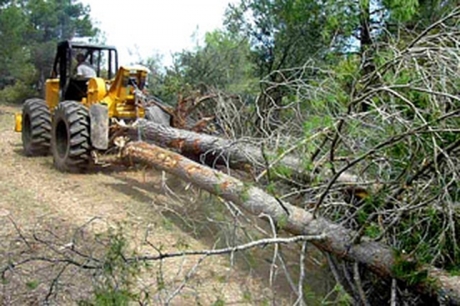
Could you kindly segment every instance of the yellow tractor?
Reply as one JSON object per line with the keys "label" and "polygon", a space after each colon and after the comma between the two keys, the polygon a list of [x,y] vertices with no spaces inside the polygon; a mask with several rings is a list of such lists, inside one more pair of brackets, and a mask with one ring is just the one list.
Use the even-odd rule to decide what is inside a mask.
{"label": "yellow tractor", "polygon": [[[52,154],[55,167],[61,171],[80,172],[88,168],[92,161],[93,152],[106,151],[110,145],[111,131],[110,127],[117,121],[122,121],[126,124],[134,123],[137,118],[144,118],[147,112],[145,104],[141,103],[149,69],[141,66],[123,66],[118,69],[118,57],[116,48],[108,46],[96,45],[64,41],[59,43],[50,79],[46,80],[45,91],[45,100],[36,98],[26,100],[23,105],[22,113],[16,115],[16,125],[15,130],[22,133],[22,142],[25,156],[34,156]],[[93,78],[74,74],[77,70],[77,57],[93,70]],[[163,123],[168,122],[167,114],[159,114]]]}

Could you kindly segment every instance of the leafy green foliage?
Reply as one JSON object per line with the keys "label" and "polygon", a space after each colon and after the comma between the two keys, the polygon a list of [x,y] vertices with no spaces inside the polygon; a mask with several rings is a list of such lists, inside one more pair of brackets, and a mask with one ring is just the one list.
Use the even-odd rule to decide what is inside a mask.
{"label": "leafy green foliage", "polygon": [[15,85],[10,85],[6,86],[3,90],[0,90],[0,102],[12,104],[16,103],[19,101],[23,101],[27,99],[32,97],[37,96],[37,92],[29,83],[18,80],[13,84]]}
{"label": "leafy green foliage", "polygon": [[396,262],[393,266],[393,272],[395,276],[406,281],[409,285],[422,284],[428,285],[434,282],[428,277],[428,273],[426,269],[423,269],[419,262],[409,258],[403,254],[396,253]]}
{"label": "leafy green foliage", "polygon": [[[93,26],[89,14],[89,7],[82,4],[77,1],[44,0],[14,1],[8,0],[3,3],[0,12],[0,38],[3,43],[0,47],[0,91],[8,87],[10,91],[15,90],[15,94],[8,92],[2,94],[6,101],[20,102],[24,96],[30,97],[30,90],[35,91],[35,96],[39,95],[51,69],[57,41],[82,37],[95,37],[98,33],[98,29]],[[19,82],[18,87],[14,86]]]}
{"label": "leafy green foliage", "polygon": [[5,87],[14,85],[17,78],[23,81],[30,72],[34,73],[33,67],[28,64],[30,57],[30,53],[24,47],[23,33],[27,31],[27,17],[19,6],[15,5],[7,5],[0,10],[0,36],[2,43],[0,46],[0,90]]}
{"label": "leafy green foliage", "polygon": [[182,92],[187,88],[200,88],[206,92],[206,87],[212,87],[232,93],[248,94],[254,91],[256,82],[252,75],[253,67],[251,63],[248,59],[249,51],[249,45],[247,39],[240,36],[217,30],[206,34],[205,41],[203,46],[198,45],[194,51],[185,51],[175,54],[173,67],[167,70],[164,79],[164,90],[166,95],[170,95],[178,92]]}
{"label": "leafy green foliage", "polygon": [[220,298],[219,298],[211,305],[216,306],[225,306],[226,304],[224,300]]}
{"label": "leafy green foliage", "polygon": [[326,16],[321,14],[323,10],[321,4],[315,1],[299,1],[291,0],[287,1],[253,0],[244,0],[238,5],[231,5],[226,15],[226,27],[232,33],[244,33],[251,43],[253,60],[257,67],[256,73],[260,77],[264,77],[273,71],[289,67],[295,67],[300,66],[310,57],[321,54],[327,47],[327,42],[321,37],[321,29],[327,21]]}
{"label": "leafy green foliage", "polygon": [[128,263],[126,260],[128,253],[127,239],[123,233],[123,226],[119,225],[116,229],[110,229],[106,238],[108,242],[107,249],[103,260],[103,268],[100,275],[96,277],[94,292],[94,301],[84,301],[82,305],[129,305],[130,302],[136,301],[139,295],[135,293],[134,285],[136,277],[140,274],[143,263],[132,262]]}
{"label": "leafy green foliage", "polygon": [[40,282],[36,280],[31,280],[33,281],[28,281],[26,284],[27,288],[31,290],[33,290],[37,288],[39,286]]}
{"label": "leafy green foliage", "polygon": [[342,285],[338,284],[335,284],[337,285],[333,288],[333,292],[337,295],[336,296],[334,301],[324,300],[321,305],[344,305],[342,306],[349,305],[353,305],[353,298],[349,294],[344,288]]}

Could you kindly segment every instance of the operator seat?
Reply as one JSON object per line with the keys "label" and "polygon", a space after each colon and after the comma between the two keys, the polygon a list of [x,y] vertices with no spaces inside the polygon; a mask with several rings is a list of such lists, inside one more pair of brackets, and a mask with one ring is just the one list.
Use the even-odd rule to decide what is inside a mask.
{"label": "operator seat", "polygon": [[64,100],[69,100],[80,101],[87,96],[88,82],[90,78],[71,78],[64,96]]}

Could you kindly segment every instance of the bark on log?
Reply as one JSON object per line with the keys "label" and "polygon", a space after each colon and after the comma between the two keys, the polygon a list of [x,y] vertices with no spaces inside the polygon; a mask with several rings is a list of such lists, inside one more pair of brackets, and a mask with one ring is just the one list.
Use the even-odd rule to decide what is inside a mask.
{"label": "bark on log", "polygon": [[[176,153],[142,142],[128,143],[123,150],[123,156],[135,161],[155,167],[177,176],[211,193],[230,201],[256,216],[268,215],[283,229],[290,233],[297,235],[324,235],[326,239],[312,242],[320,249],[343,259],[356,261],[382,277],[391,277],[405,281],[402,277],[394,272],[396,265],[401,264],[401,259],[396,259],[392,249],[384,244],[372,241],[365,237],[358,243],[353,244],[354,232],[320,217],[314,218],[312,214],[302,209],[285,202],[283,202],[284,209],[278,200],[258,188],[244,183],[232,177],[215,170],[192,161]],[[460,277],[451,276],[442,270],[431,267],[423,267],[418,270],[427,273],[428,279],[413,286],[420,291],[447,300],[449,304],[460,305]],[[163,128],[158,131],[165,131]]]}
{"label": "bark on log", "polygon": [[[247,170],[249,165],[257,169],[264,168],[266,163],[265,157],[261,149],[253,145],[243,144],[230,140],[205,134],[201,134],[185,130],[178,129],[145,120],[139,120],[138,125],[130,128],[130,134],[137,139],[139,132],[142,140],[159,145],[164,148],[173,148],[177,150],[181,153],[199,155],[203,156],[206,164],[211,165],[219,164],[228,165],[234,169]],[[302,163],[298,158],[288,155],[280,160],[280,164],[291,169],[294,178],[300,179],[304,182],[309,182],[314,178],[303,170]],[[339,182],[350,183],[356,183],[359,179],[352,174],[344,173],[336,180]],[[268,156],[271,152],[266,152]]]}

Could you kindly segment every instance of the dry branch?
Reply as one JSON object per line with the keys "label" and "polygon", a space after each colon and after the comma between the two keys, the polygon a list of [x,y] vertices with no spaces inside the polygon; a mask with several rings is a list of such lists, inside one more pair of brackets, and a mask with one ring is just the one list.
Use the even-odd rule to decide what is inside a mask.
{"label": "dry branch", "polygon": [[[268,215],[283,229],[295,235],[307,235],[312,236],[323,235],[324,239],[312,242],[317,248],[343,259],[355,261],[381,276],[388,278],[393,277],[405,282],[403,278],[394,272],[403,259],[397,259],[392,249],[386,245],[370,240],[365,237],[358,243],[353,243],[355,232],[320,217],[314,218],[312,213],[284,202],[284,209],[278,200],[256,187],[248,185],[232,177],[215,170],[192,161],[178,154],[147,143],[138,142],[128,144],[123,150],[123,156],[132,161],[140,162],[160,169],[177,176],[182,179],[188,181],[209,192],[234,203],[244,209],[257,216]],[[460,304],[460,277],[451,276],[442,270],[431,267],[417,268],[418,272],[427,273],[427,278],[414,286],[419,291],[445,299],[454,304]]]}
{"label": "dry branch", "polygon": [[168,106],[153,99],[146,97],[146,99],[144,107],[148,108],[149,106],[153,105],[157,107],[170,116],[170,123],[172,127],[180,129],[188,129],[199,132],[205,128],[208,122],[215,118],[213,116],[208,116],[199,120],[195,122],[193,126],[189,126],[190,122],[195,120],[191,118],[193,113],[205,102],[217,97],[213,94],[203,96],[198,96],[194,95],[186,97],[179,95],[177,103],[175,107]]}

